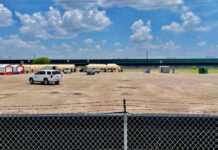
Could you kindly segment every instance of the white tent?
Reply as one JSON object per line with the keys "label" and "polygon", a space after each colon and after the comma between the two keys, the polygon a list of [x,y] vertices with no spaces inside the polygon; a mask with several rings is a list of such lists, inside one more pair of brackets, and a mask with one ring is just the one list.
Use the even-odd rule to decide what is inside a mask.
{"label": "white tent", "polygon": [[17,73],[21,74],[25,73],[24,66],[20,64],[21,65],[12,65],[14,73],[15,72],[19,72]]}
{"label": "white tent", "polygon": [[5,64],[7,65],[3,64],[5,65],[0,65],[0,75],[4,75],[13,74],[13,67],[11,65]]}

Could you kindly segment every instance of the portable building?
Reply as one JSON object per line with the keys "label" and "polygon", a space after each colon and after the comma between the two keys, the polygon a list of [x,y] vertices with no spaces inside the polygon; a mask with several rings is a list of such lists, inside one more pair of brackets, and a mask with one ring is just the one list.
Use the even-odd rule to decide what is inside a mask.
{"label": "portable building", "polygon": [[13,69],[13,72],[16,73],[22,74],[26,72],[25,71],[24,66],[20,64],[21,65],[12,65]]}
{"label": "portable building", "polygon": [[12,66],[7,64],[8,65],[0,65],[0,75],[6,75],[13,74],[13,67]]}
{"label": "portable building", "polygon": [[160,73],[170,73],[170,67],[168,66],[160,66]]}

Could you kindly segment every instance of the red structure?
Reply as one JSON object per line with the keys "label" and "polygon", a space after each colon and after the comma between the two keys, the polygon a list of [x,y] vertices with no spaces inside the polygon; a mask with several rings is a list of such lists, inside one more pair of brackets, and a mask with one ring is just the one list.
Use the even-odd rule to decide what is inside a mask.
{"label": "red structure", "polygon": [[20,64],[21,65],[12,65],[13,69],[14,74],[15,73],[24,74],[25,72],[24,66]]}
{"label": "red structure", "polygon": [[14,71],[13,66],[9,65],[0,65],[0,75],[6,75],[13,74]]}

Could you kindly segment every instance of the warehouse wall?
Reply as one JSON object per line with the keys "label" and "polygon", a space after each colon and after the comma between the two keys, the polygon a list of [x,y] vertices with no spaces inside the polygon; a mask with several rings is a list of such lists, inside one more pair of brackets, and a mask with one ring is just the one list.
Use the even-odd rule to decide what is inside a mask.
{"label": "warehouse wall", "polygon": [[[83,66],[89,64],[103,64],[114,63],[123,66],[158,66],[162,65],[177,66],[194,66],[192,65],[201,66],[209,66],[207,65],[214,66],[218,66],[218,59],[89,59],[74,59],[70,60],[64,59],[52,59],[51,62],[51,64],[75,64],[78,66]],[[0,64],[18,64],[22,63],[27,64],[31,64],[32,62],[32,60],[22,59],[18,60],[0,60]]]}

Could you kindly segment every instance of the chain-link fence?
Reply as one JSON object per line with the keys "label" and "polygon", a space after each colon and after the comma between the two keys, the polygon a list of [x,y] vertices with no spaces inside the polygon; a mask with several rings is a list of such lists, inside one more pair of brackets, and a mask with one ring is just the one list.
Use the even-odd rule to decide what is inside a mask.
{"label": "chain-link fence", "polygon": [[218,149],[218,116],[186,115],[153,115],[139,114],[135,115],[126,113],[115,113],[113,114],[80,114],[46,115],[4,115],[0,116],[0,149],[3,150],[128,150],[193,150],[214,150]]}

